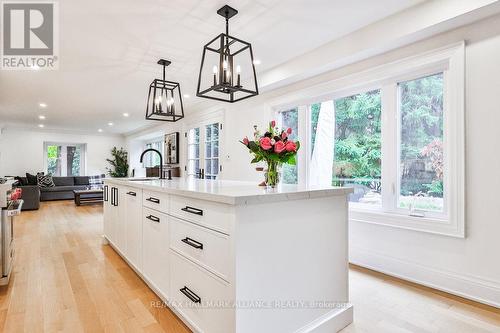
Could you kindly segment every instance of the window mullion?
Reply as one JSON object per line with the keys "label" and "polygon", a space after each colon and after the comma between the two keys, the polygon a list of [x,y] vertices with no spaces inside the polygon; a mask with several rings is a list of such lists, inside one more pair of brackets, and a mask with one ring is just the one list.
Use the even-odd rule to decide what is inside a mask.
{"label": "window mullion", "polygon": [[381,164],[382,202],[382,207],[383,211],[394,211],[396,208],[397,193],[398,183],[397,178],[398,162],[397,125],[398,121],[397,108],[397,84],[393,83],[382,86],[381,91],[382,115],[381,134],[381,140],[382,160]]}

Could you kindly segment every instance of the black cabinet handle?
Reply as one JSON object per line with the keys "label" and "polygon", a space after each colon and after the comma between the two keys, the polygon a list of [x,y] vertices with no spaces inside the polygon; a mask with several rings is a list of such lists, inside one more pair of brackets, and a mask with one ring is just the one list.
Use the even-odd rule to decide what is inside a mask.
{"label": "black cabinet handle", "polygon": [[192,291],[186,286],[180,289],[180,293],[181,292],[194,303],[201,303],[201,298]]}
{"label": "black cabinet handle", "polygon": [[160,218],[157,217],[152,215],[147,216],[145,217],[150,220],[158,223],[160,222]]}
{"label": "black cabinet handle", "polygon": [[145,200],[158,204],[160,203],[160,200],[156,198],[150,197]]}
{"label": "black cabinet handle", "polygon": [[104,201],[107,202],[108,200],[108,185],[104,185]]}
{"label": "black cabinet handle", "polygon": [[197,249],[203,249],[203,243],[197,241],[188,237],[185,238],[180,240],[183,242],[188,245],[193,247]]}
{"label": "black cabinet handle", "polygon": [[118,192],[118,188],[115,188],[115,206],[119,206],[119,202],[118,197],[119,197]]}
{"label": "black cabinet handle", "polygon": [[185,207],[180,209],[183,211],[193,214],[203,216],[203,210],[188,206]]}
{"label": "black cabinet handle", "polygon": [[138,195],[136,193],[136,192],[131,191],[126,193],[129,195],[134,196]]}
{"label": "black cabinet handle", "polygon": [[116,196],[115,191],[116,189],[117,188],[113,187],[111,189],[111,204],[112,206],[116,206]]}

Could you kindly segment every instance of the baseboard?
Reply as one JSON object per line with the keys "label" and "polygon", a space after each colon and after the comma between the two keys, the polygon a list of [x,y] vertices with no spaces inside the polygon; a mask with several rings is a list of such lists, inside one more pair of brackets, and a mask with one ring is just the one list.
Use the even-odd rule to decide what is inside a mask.
{"label": "baseboard", "polygon": [[295,331],[294,333],[327,333],[338,332],[353,322],[353,308],[352,304],[346,304],[345,307],[333,309],[322,316],[316,319],[310,323]]}
{"label": "baseboard", "polygon": [[353,264],[422,285],[495,307],[500,308],[500,282],[482,279],[478,277],[461,274],[438,269],[378,253],[364,249],[351,247],[349,257],[349,261]]}

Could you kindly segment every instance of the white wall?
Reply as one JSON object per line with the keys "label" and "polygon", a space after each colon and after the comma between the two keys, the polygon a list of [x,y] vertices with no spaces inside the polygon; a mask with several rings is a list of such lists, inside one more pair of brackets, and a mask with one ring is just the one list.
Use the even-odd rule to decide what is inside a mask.
{"label": "white wall", "polygon": [[[454,30],[388,53],[285,87],[233,105],[220,103],[217,107],[225,109],[225,153],[230,159],[220,161],[225,165],[222,178],[258,181],[259,176],[250,164],[250,155],[238,142],[244,135],[251,135],[253,124],[264,125],[270,118],[273,104],[284,96],[299,98],[302,89],[381,64],[465,40],[466,46],[466,238],[462,239],[366,223],[352,222],[350,226],[350,258],[352,262],[368,267],[500,307],[500,265],[498,261],[500,250],[500,206],[498,202],[500,189],[500,153],[497,147],[500,142],[500,109],[498,100],[500,86],[500,16],[496,16],[477,23]],[[192,117],[173,125],[162,125],[156,128],[168,132],[185,128],[185,124],[211,109],[192,114],[192,110],[186,110]],[[185,156],[185,143],[180,153]]]}
{"label": "white wall", "polygon": [[58,133],[54,132],[12,128],[6,127],[0,136],[0,175],[23,175],[27,172],[34,173],[44,170],[44,142],[79,143],[87,143],[86,175],[94,175],[104,173],[109,165],[105,159],[111,157],[110,151],[114,146],[126,148],[124,136],[89,135]]}

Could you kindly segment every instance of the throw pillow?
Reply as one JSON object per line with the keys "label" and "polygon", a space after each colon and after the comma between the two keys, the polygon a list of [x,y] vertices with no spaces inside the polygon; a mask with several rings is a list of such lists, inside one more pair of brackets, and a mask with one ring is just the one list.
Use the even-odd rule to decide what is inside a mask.
{"label": "throw pillow", "polygon": [[23,177],[15,177],[15,179],[18,183],[18,186],[24,186],[28,185],[27,178]]}
{"label": "throw pillow", "polygon": [[55,187],[54,181],[53,180],[52,175],[46,175],[41,174],[37,175],[37,181],[38,185],[40,188]]}
{"label": "throw pillow", "polygon": [[104,180],[105,176],[103,173],[102,175],[90,176],[89,177],[89,184],[90,186],[94,186],[96,187],[101,186],[104,184]]}
{"label": "throw pillow", "polygon": [[33,175],[29,173],[26,173],[26,176],[28,184],[26,185],[37,185],[37,176],[39,175],[43,175],[45,173],[41,172],[38,172],[37,175]]}

